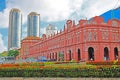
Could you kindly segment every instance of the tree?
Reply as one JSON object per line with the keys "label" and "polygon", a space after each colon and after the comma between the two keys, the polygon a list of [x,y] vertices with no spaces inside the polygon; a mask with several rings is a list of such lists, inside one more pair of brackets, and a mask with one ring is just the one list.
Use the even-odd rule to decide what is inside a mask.
{"label": "tree", "polygon": [[7,52],[8,51],[4,51],[4,53],[3,51],[1,55],[3,56],[1,57],[6,57],[8,55]]}
{"label": "tree", "polygon": [[2,53],[0,53],[0,57],[2,57]]}
{"label": "tree", "polygon": [[17,50],[9,50],[8,52],[8,56],[10,56],[17,57],[15,56],[19,55],[19,51]]}
{"label": "tree", "polygon": [[0,57],[6,57],[7,55],[7,51],[3,51],[5,52],[0,53]]}

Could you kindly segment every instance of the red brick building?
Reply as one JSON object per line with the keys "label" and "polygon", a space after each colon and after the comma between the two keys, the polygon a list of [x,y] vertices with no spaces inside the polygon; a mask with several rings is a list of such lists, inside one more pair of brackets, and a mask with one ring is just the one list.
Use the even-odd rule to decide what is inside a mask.
{"label": "red brick building", "polygon": [[22,40],[21,43],[21,47],[19,51],[20,53],[21,54],[17,56],[17,60],[19,58],[25,59],[25,56],[28,55],[28,48],[34,44],[38,42],[39,42],[40,38],[38,37],[34,37],[30,36],[32,37],[28,37]]}
{"label": "red brick building", "polygon": [[[78,61],[83,60],[87,61],[88,60],[100,61],[111,60],[120,59],[120,21],[115,19],[112,19],[105,23],[103,18],[97,16],[89,20],[80,20],[77,25],[76,25],[74,21],[70,20],[67,21],[65,25],[63,30],[53,36],[51,36],[47,38],[45,34],[43,35],[41,39],[31,45],[31,42],[24,42],[24,39],[22,42],[21,53],[19,56],[23,58],[33,57],[37,59],[41,56],[45,56],[48,59],[56,59],[57,61],[62,60],[67,61],[74,60]],[[25,54],[25,52],[23,49],[27,49],[27,54]],[[26,47],[23,48],[23,46],[28,45],[30,46]]]}

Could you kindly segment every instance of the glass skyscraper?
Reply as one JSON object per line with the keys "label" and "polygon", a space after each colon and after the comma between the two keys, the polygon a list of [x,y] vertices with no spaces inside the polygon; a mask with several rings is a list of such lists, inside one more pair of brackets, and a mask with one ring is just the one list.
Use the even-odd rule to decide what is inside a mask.
{"label": "glass skyscraper", "polygon": [[22,22],[22,15],[20,10],[18,9],[15,8],[11,9],[9,16],[9,28],[8,41],[8,50],[15,49],[19,49],[20,47],[21,36]]}
{"label": "glass skyscraper", "polygon": [[36,12],[32,12],[28,15],[28,19],[27,30],[27,36],[30,37],[28,36],[40,37],[40,14],[37,14]]}

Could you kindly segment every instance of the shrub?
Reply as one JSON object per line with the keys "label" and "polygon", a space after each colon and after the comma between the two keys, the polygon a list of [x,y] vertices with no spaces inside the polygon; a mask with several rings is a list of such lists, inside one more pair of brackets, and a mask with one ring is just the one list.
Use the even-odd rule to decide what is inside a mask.
{"label": "shrub", "polygon": [[76,67],[72,68],[66,68],[62,67],[52,68],[27,68],[23,69],[13,68],[8,68],[0,69],[0,77],[120,77],[120,67],[118,66],[110,67],[106,67],[102,66],[98,67],[88,66],[90,67],[75,68]]}
{"label": "shrub", "polygon": [[118,64],[118,61],[116,60],[114,60],[113,64],[116,65]]}
{"label": "shrub", "polygon": [[71,63],[75,63],[76,62],[73,58],[70,62]]}
{"label": "shrub", "polygon": [[70,62],[67,61],[61,61],[57,62],[54,62],[54,64],[65,64]]}
{"label": "shrub", "polygon": [[86,64],[97,65],[120,65],[120,62],[119,62],[115,60],[116,61],[90,61],[86,62]]}
{"label": "shrub", "polygon": [[44,62],[45,66],[46,65],[56,64],[54,62]]}
{"label": "shrub", "polygon": [[35,62],[33,63],[31,63],[30,66],[44,66],[44,63],[40,62],[41,63]]}

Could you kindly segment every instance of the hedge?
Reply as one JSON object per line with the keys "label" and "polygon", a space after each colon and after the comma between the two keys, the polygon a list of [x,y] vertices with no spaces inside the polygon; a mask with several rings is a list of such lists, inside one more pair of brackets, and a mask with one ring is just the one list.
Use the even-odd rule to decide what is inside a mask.
{"label": "hedge", "polygon": [[120,65],[120,61],[115,61],[117,60],[113,61],[90,61],[86,62],[86,64],[97,65]]}
{"label": "hedge", "polygon": [[24,69],[10,68],[0,69],[0,77],[120,77],[120,67],[114,67],[108,68],[100,67],[98,68],[67,68],[69,69],[65,68],[50,68],[52,69],[48,68],[43,68],[45,69],[40,68],[28,69]]}

